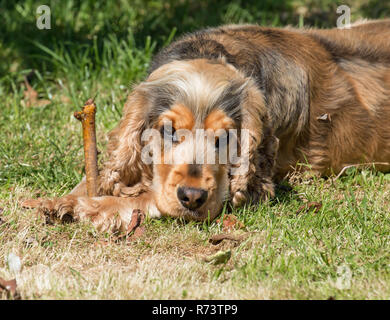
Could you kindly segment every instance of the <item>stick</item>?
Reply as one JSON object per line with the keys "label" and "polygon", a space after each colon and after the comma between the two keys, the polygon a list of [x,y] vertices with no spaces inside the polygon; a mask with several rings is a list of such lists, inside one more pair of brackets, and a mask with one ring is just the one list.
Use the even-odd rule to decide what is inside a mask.
{"label": "stick", "polygon": [[348,165],[344,167],[343,168],[340,172],[334,179],[335,180],[336,180],[342,176],[346,170],[353,167],[357,168],[363,166],[370,167],[368,166],[383,165],[390,165],[390,163],[386,162],[372,162],[370,163],[366,163],[356,164]]}
{"label": "stick", "polygon": [[91,197],[97,196],[97,180],[98,176],[97,157],[96,137],[95,118],[96,110],[96,106],[93,99],[88,99],[84,105],[82,111],[78,111],[74,113],[74,117],[82,123],[85,163],[87,191],[88,196]]}

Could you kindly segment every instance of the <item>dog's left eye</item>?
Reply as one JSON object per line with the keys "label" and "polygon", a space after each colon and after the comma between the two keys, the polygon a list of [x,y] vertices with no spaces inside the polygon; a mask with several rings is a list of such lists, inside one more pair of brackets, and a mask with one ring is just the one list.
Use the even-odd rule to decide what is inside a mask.
{"label": "dog's left eye", "polygon": [[170,126],[162,126],[160,130],[161,134],[162,135],[164,139],[173,141],[174,142],[178,142],[175,128],[174,128]]}
{"label": "dog's left eye", "polygon": [[[221,140],[217,137],[215,141],[215,148],[218,149],[221,147],[226,146],[229,144],[229,136],[227,135],[224,139],[223,137],[221,142],[219,141]],[[220,147],[220,144],[222,141],[222,145]]]}

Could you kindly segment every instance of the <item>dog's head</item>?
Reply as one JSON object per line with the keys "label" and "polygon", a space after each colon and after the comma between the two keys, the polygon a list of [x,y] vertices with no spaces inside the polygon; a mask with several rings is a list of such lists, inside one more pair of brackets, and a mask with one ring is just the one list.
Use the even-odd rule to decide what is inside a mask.
{"label": "dog's head", "polygon": [[[267,115],[264,105],[263,96],[252,81],[222,59],[213,61],[202,59],[176,61],[168,63],[155,70],[146,80],[135,88],[125,107],[123,120],[120,125],[119,141],[125,139],[128,145],[116,152],[118,157],[122,157],[120,165],[124,169],[118,174],[142,177],[144,172],[151,171],[152,180],[151,185],[157,207],[162,214],[177,217],[183,217],[196,220],[213,219],[221,210],[225,199],[231,199],[234,204],[239,204],[253,194],[261,193],[260,187],[256,192],[256,186],[259,182],[259,168],[262,156],[258,154],[260,146],[268,136],[264,126]],[[135,179],[130,177],[125,183]]]}

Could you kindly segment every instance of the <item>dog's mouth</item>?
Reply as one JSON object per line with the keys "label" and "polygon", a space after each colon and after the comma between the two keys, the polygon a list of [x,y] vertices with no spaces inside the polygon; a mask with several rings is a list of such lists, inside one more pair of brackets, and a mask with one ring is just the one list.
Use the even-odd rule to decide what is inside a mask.
{"label": "dog's mouth", "polygon": [[203,212],[201,212],[197,210],[192,210],[185,208],[183,208],[183,216],[192,220],[196,220],[199,221],[204,220],[204,216]]}
{"label": "dog's mouth", "polygon": [[182,215],[185,219],[199,221],[203,221],[207,219],[209,219],[213,220],[218,214],[218,212],[210,212],[212,211],[206,209],[205,205],[198,209],[192,210],[191,210],[182,206],[181,208],[182,214]]}

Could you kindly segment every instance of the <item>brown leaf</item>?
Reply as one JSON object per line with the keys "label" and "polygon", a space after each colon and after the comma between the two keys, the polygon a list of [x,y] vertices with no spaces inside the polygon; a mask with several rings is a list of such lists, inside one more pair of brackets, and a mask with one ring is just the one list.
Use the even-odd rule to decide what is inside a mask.
{"label": "brown leaf", "polygon": [[300,206],[296,212],[296,214],[303,213],[301,212],[306,213],[312,210],[313,209],[314,214],[322,208],[322,203],[318,202],[309,202],[305,204],[301,206]]}
{"label": "brown leaf", "polygon": [[145,231],[144,227],[142,226],[141,226],[145,219],[145,215],[142,211],[138,209],[134,209],[132,213],[131,221],[130,222],[125,233],[115,238],[114,240],[121,240],[126,238],[131,241],[133,241],[139,238]]}
{"label": "brown leaf", "polygon": [[20,299],[20,296],[18,292],[17,291],[17,286],[16,279],[14,279],[7,281],[0,277],[0,293],[3,291],[5,291],[9,297],[11,297],[14,299]]}
{"label": "brown leaf", "polygon": [[129,239],[130,241],[134,241],[141,237],[145,232],[145,228],[144,226],[140,226],[136,228],[132,236],[129,237]]}
{"label": "brown leaf", "polygon": [[25,77],[24,81],[25,83],[26,89],[24,92],[24,100],[26,107],[31,107],[38,106],[38,107],[47,105],[51,103],[51,101],[46,99],[38,99],[38,95],[37,91],[34,90],[29,83],[26,77]]}
{"label": "brown leaf", "polygon": [[128,234],[134,231],[141,223],[141,218],[143,222],[144,216],[144,215],[141,210],[135,209],[137,210],[133,210],[131,220],[126,232]]}
{"label": "brown leaf", "polygon": [[33,209],[39,207],[42,201],[42,199],[40,198],[36,199],[27,199],[21,202],[21,206],[24,208],[29,209]]}
{"label": "brown leaf", "polygon": [[[235,215],[231,214],[225,214],[222,221],[223,229],[224,232],[228,232],[233,230],[236,229],[241,229],[245,228],[245,225],[240,221],[238,219]],[[216,221],[217,223],[221,223],[221,219],[217,219]]]}
{"label": "brown leaf", "polygon": [[213,236],[209,238],[209,242],[214,245],[216,245],[225,240],[237,241],[238,242],[243,240],[244,239],[244,235],[239,235],[223,233],[222,234],[214,235]]}

